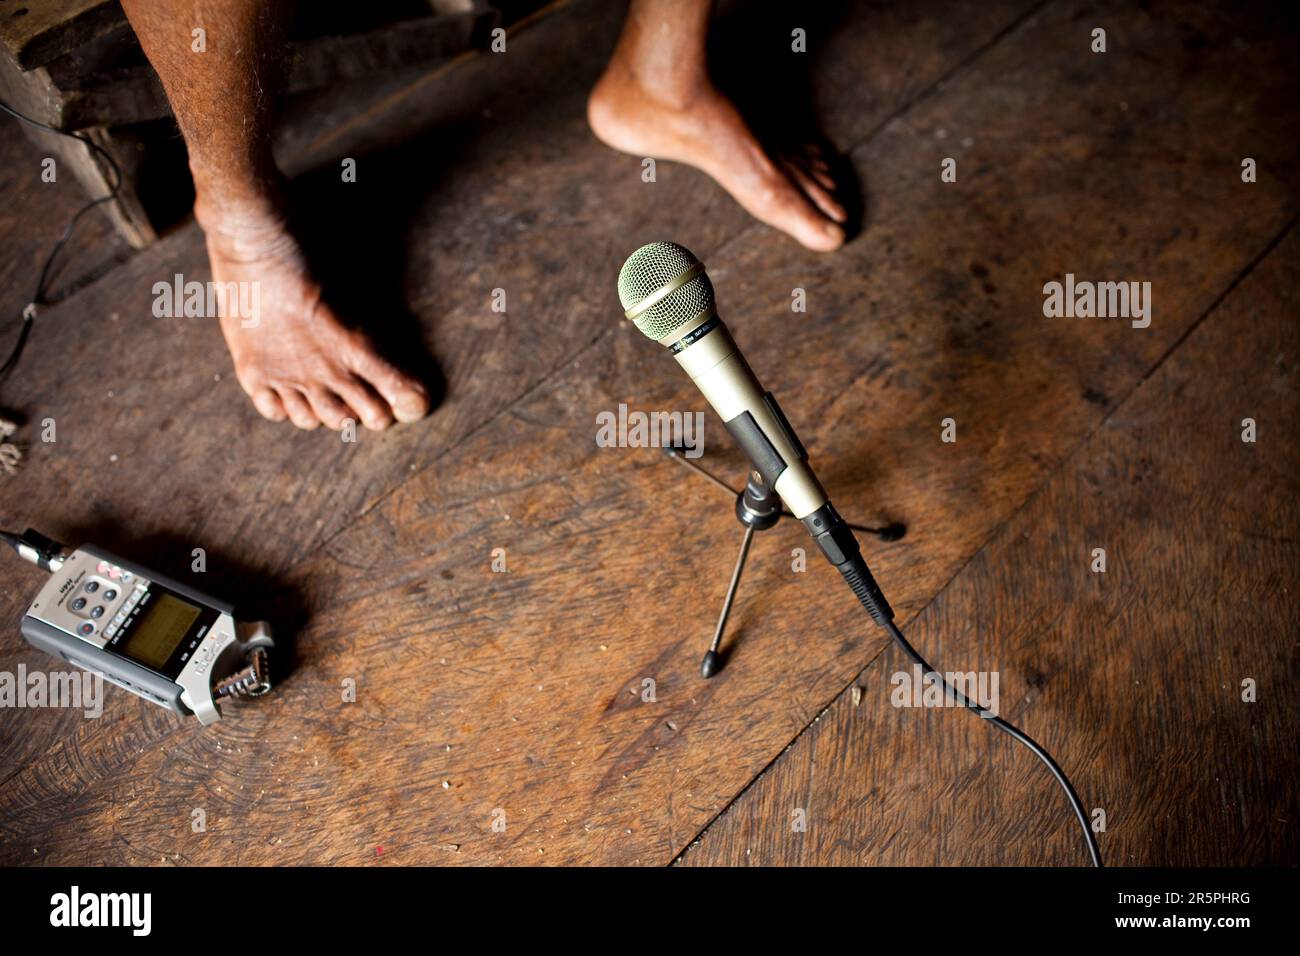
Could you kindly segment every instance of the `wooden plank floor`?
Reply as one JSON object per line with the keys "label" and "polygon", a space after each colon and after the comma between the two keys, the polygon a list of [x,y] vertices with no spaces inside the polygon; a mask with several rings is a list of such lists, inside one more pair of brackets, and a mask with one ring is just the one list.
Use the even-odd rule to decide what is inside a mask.
{"label": "wooden plank floor", "polygon": [[[1109,814],[1102,845],[1114,863],[1295,861],[1296,715],[1283,690],[1295,667],[1295,409],[1297,152],[1294,24],[1266,7],[1230,15],[1211,5],[1053,3],[857,6],[817,36],[809,79],[826,131],[847,154],[867,194],[864,232],[839,254],[817,257],[749,220],[701,174],[663,163],[653,184],[586,133],[581,104],[619,25],[613,5],[573,3],[511,39],[511,54],[462,62],[295,149],[303,205],[316,208],[330,274],[365,273],[360,317],[397,339],[418,337],[440,362],[448,397],[430,421],[351,444],[261,423],[237,389],[214,327],[150,318],[151,284],[178,271],[205,279],[201,238],[190,228],[136,257],[52,311],[5,401],[34,422],[53,415],[61,432],[3,486],[5,524],[34,523],[63,540],[98,540],[183,575],[192,546],[209,549],[208,590],[227,590],[295,625],[294,668],[276,692],[206,731],[112,691],[101,720],[52,711],[7,711],[0,725],[0,862],[237,863],[1080,863],[1083,852],[1060,797],[1038,764],[967,716],[888,708],[887,682],[899,663],[823,565],[791,570],[792,525],[759,536],[734,618],[735,645],[725,672],[706,683],[696,673],[738,536],[728,500],[652,450],[595,448],[595,415],[618,408],[701,410],[703,402],[662,352],[620,323],[612,283],[622,256],[644,240],[675,237],[708,261],[722,308],[755,369],[781,398],[841,511],[860,521],[904,520],[908,536],[866,550],[903,623],[941,667],[998,669],[1006,711],[1058,754],[1088,802]],[[1043,318],[1042,283],[1064,277],[1152,282],[1153,322]],[[40,577],[35,570],[5,576],[0,604],[15,633],[0,649],[0,671],[46,664],[17,638],[16,622]],[[739,475],[742,463],[710,416],[706,463],[719,474]],[[338,184],[329,155],[361,155],[355,193]],[[1107,547],[1112,563],[1104,579],[1086,572],[1090,547]],[[1257,446],[1234,440],[1245,415],[1263,422]],[[1234,684],[1255,676],[1259,702],[1238,704]],[[1108,29],[1110,53],[1088,52],[1092,26]],[[808,314],[789,313],[792,288],[808,290]],[[1258,159],[1259,183],[1240,182],[1245,155]],[[940,183],[939,163],[957,158],[958,183]],[[490,311],[491,289],[507,289],[508,313]],[[944,417],[958,420],[957,443],[938,440]],[[194,807],[208,810],[208,833],[190,832]],[[808,810],[808,832],[790,830],[794,807]],[[492,549],[505,549],[508,572],[492,571]]]}

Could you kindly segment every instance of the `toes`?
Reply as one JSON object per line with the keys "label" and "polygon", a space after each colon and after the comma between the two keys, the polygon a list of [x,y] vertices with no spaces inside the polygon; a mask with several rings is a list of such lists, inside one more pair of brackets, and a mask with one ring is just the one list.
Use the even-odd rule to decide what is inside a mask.
{"label": "toes", "polygon": [[836,223],[826,218],[818,212],[806,201],[800,201],[803,208],[799,213],[792,215],[793,222],[787,230],[794,238],[810,249],[817,251],[833,251],[843,245],[845,238],[844,230]]}
{"label": "toes", "polygon": [[389,404],[378,396],[366,383],[351,376],[331,382],[331,386],[341,399],[348,404],[365,427],[372,430],[383,430],[395,421]]}
{"label": "toes", "polygon": [[815,231],[810,230],[810,234],[801,240],[807,247],[816,251],[832,251],[841,247],[845,240],[844,230],[834,222],[823,220],[821,226]]}
{"label": "toes", "polygon": [[319,426],[320,422],[303,393],[291,387],[284,387],[276,389],[284,408],[293,424],[301,429],[310,430]]}
{"label": "toes", "polygon": [[718,177],[718,182],[750,213],[767,224],[788,234],[808,248],[818,251],[831,251],[842,245],[845,237],[843,229],[829,217],[831,211],[821,212],[813,196],[814,190],[819,191],[832,210],[839,208],[826,191],[806,175],[797,174],[793,165],[783,160],[775,160],[764,153],[756,142],[746,154],[747,161],[741,168],[726,171]]}
{"label": "toes", "polygon": [[847,215],[844,209],[834,198],[830,191],[835,185],[828,175],[824,177],[816,177],[794,162],[786,162],[785,168],[793,180],[826,216],[840,223],[846,221]]}
{"label": "toes", "polygon": [[830,167],[826,158],[826,154],[822,147],[816,143],[805,143],[797,153],[801,158],[810,165],[825,171],[829,171]]}
{"label": "toes", "polygon": [[252,390],[250,396],[257,411],[264,417],[273,422],[280,422],[286,420],[287,414],[283,404],[274,390],[265,387]]}
{"label": "toes", "polygon": [[844,234],[840,226],[820,213],[807,196],[796,187],[795,180],[779,172],[774,173],[775,181],[757,196],[755,201],[746,205],[753,214],[770,225],[787,233],[805,246],[816,251],[832,251],[843,244]]}
{"label": "toes", "polygon": [[797,161],[807,171],[825,188],[833,194],[838,187],[831,165],[822,149],[818,146],[813,144],[797,157]]}
{"label": "toes", "polygon": [[358,344],[351,358],[350,367],[361,379],[375,389],[389,405],[397,422],[411,422],[419,419],[428,413],[430,404],[427,391],[420,383],[379,356],[368,343]]}
{"label": "toes", "polygon": [[837,184],[826,163],[820,161],[806,162],[806,171],[823,187],[833,195],[837,188]]}
{"label": "toes", "polygon": [[323,386],[318,385],[307,388],[306,395],[316,418],[327,427],[336,431],[341,430],[348,421],[356,422],[356,416],[352,409],[333,392]]}

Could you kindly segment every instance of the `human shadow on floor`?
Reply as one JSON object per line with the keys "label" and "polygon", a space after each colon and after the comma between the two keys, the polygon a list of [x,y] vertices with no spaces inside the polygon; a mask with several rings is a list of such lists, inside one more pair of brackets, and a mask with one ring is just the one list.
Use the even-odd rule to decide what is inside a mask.
{"label": "human shadow on floor", "polygon": [[[716,23],[710,34],[710,63],[714,82],[736,105],[764,147],[774,153],[792,154],[805,144],[818,145],[836,183],[834,195],[846,211],[848,219],[843,225],[848,240],[862,230],[868,196],[850,161],[824,134],[814,103],[810,72],[817,59],[812,51],[836,30],[845,13],[843,5],[824,3],[792,4],[768,0],[734,4]],[[794,31],[801,31],[806,47],[802,53],[794,48],[799,38]]]}
{"label": "human shadow on floor", "polygon": [[412,218],[441,180],[453,174],[455,159],[446,146],[458,138],[444,129],[423,134],[394,148],[354,157],[364,173],[351,182],[343,181],[341,164],[330,164],[300,176],[287,187],[291,223],[326,300],[344,322],[367,333],[385,358],[420,380],[429,390],[432,412],[445,398],[447,382],[437,359],[429,347],[432,330],[423,326],[408,304],[407,294],[415,283],[408,273]]}

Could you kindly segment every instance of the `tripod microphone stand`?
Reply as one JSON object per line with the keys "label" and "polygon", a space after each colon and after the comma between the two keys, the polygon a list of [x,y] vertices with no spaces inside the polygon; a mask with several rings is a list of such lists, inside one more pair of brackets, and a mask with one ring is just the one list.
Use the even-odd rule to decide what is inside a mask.
{"label": "tripod microphone stand", "polygon": [[[668,446],[664,450],[671,457],[728,493],[735,496],[735,514],[744,530],[739,552],[712,639],[701,664],[701,676],[706,679],[712,677],[722,668],[724,660],[720,651],[721,643],[748,556],[754,533],[771,528],[784,516],[794,517],[792,513],[785,509],[775,491],[766,485],[761,475],[755,470],[750,470],[744,489],[738,493],[726,483],[683,455],[680,448]],[[873,535],[886,542],[899,540],[907,531],[902,523],[892,523],[883,527],[875,528],[849,524],[853,530]]]}

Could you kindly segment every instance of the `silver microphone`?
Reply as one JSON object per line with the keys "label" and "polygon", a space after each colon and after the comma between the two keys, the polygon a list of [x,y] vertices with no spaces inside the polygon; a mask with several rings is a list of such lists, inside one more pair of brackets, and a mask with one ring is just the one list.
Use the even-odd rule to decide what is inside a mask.
{"label": "silver microphone", "polygon": [[[626,261],[619,275],[618,291],[626,315],[644,335],[668,347],[705,396],[750,459],[766,490],[773,490],[804,525],[830,563],[835,566],[863,606],[911,660],[963,704],[1034,752],[1060,783],[1083,830],[1094,865],[1101,866],[1100,853],[1083,805],[1062,769],[1041,746],[1019,730],[960,691],[925,661],[894,624],[894,615],[861,554],[851,528],[839,517],[808,465],[807,455],[773,396],[763,389],[717,314],[714,291],[703,264],[685,248],[670,242],[654,242],[637,249]],[[700,671],[706,678],[717,670],[717,634]],[[752,476],[744,493],[747,497],[756,479]]]}
{"label": "silver microphone", "polygon": [[894,615],[867,569],[852,529],[840,518],[808,464],[806,452],[772,394],[763,389],[717,312],[713,287],[702,264],[689,250],[672,242],[654,242],[641,246],[627,259],[620,272],[617,289],[626,315],[643,334],[669,348],[679,365],[688,373],[750,460],[755,471],[805,526],[829,561],[845,576],[855,593],[881,626]]}
{"label": "silver microphone", "polygon": [[807,464],[807,455],[772,394],[763,389],[716,311],[713,287],[701,262],[684,247],[668,242],[654,242],[643,246],[628,258],[620,273],[618,287],[625,314],[644,334],[668,347],[752,461],[755,469],[798,519],[803,519],[828,503],[826,493]]}

